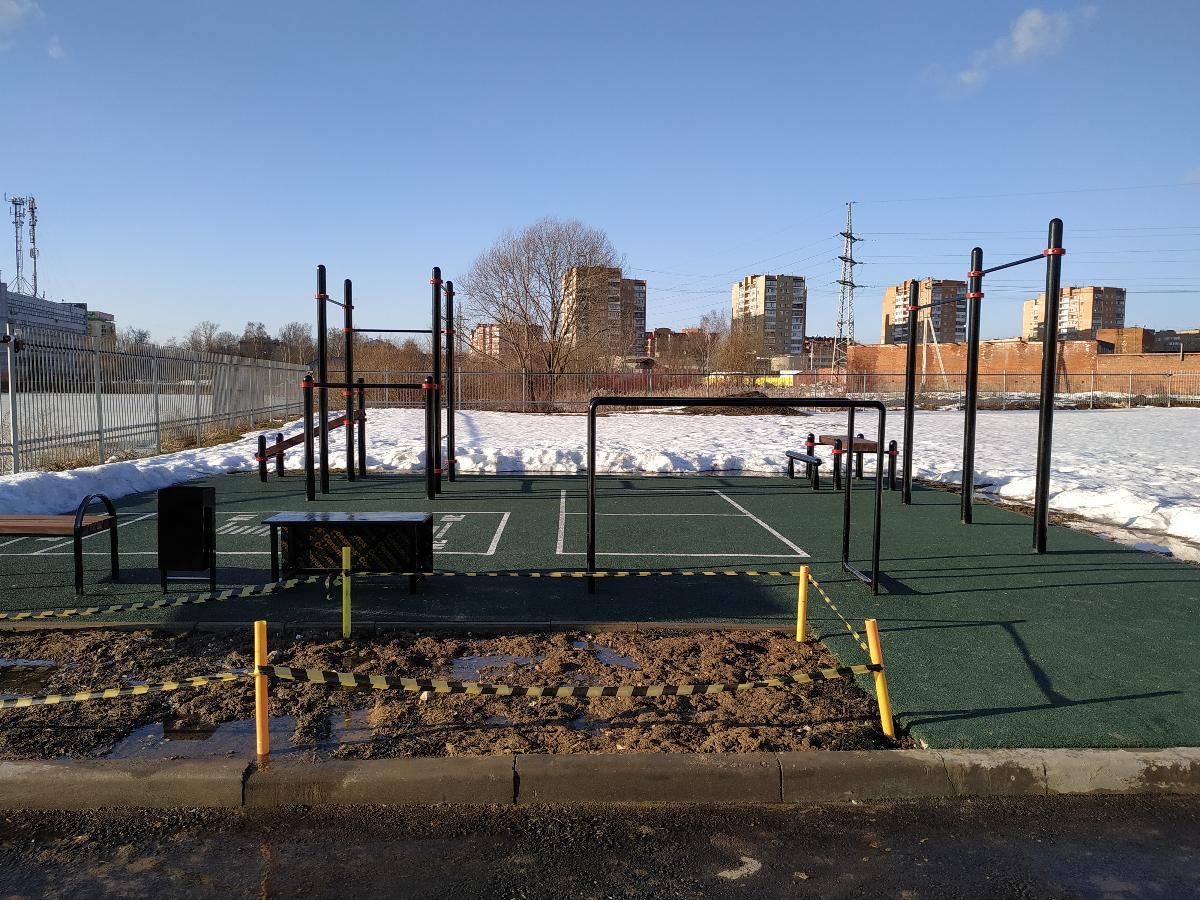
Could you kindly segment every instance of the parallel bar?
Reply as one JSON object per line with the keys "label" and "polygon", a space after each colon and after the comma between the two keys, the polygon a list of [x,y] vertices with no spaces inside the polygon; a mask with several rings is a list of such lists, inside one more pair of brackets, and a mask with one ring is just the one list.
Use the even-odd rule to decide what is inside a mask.
{"label": "parallel bar", "polygon": [[431,327],[432,343],[432,407],[432,444],[433,454],[431,458],[434,492],[439,494],[442,489],[441,479],[442,461],[441,438],[441,399],[440,395],[442,371],[441,336],[441,306],[442,284],[440,267],[433,267],[431,280],[432,311]]}
{"label": "parallel bar", "polygon": [[354,333],[391,333],[414,334],[428,334],[431,332],[427,329],[411,329],[363,328],[357,327],[350,330]]}
{"label": "parallel bar", "polygon": [[306,496],[308,501],[314,500],[316,491],[315,484],[314,457],[313,408],[313,380],[311,374],[307,374],[302,384],[304,431],[303,431]]}
{"label": "parallel bar", "polygon": [[365,387],[363,379],[359,377],[357,381],[358,411],[358,456],[359,474],[365,478],[367,469],[366,456],[366,410]]}
{"label": "parallel bar", "polygon": [[980,344],[983,254],[982,248],[976,246],[971,253],[971,261],[967,289],[968,317],[968,332],[965,389],[965,411],[962,468],[961,518],[962,524],[971,524],[973,520],[974,469],[976,435]]}
{"label": "parallel bar", "polygon": [[421,383],[393,383],[389,382],[375,383],[367,383],[360,380],[353,383],[345,382],[323,382],[315,381],[313,386],[318,389],[334,389],[349,390],[358,388],[373,389],[414,390],[420,390],[425,386]]}
{"label": "parallel bar", "polygon": [[1059,318],[1063,223],[1061,219],[1055,218],[1049,222],[1047,250],[1060,252],[1046,252],[1046,272],[1045,289],[1046,305],[1043,323],[1042,376],[1039,422],[1034,513],[1034,551],[1039,554],[1046,553],[1047,546],[1048,508],[1052,454],[1053,422],[1056,387],[1057,359],[1057,335]]}

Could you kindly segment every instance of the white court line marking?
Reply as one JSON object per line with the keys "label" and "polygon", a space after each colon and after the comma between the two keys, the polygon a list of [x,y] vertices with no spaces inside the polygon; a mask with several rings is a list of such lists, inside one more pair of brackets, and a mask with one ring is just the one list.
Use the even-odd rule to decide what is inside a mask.
{"label": "white court line marking", "polygon": [[[439,550],[435,547],[437,555],[453,555],[494,556],[503,533],[511,515],[511,511],[469,511],[470,513],[483,512],[500,515],[501,517],[488,549],[484,551],[459,551]],[[467,515],[468,511],[460,514]]]}
{"label": "white court line marking", "polygon": [[[41,551],[38,551],[32,554],[22,554],[25,555],[42,555],[62,548],[73,544],[73,537],[72,539],[56,544]],[[119,529],[151,517],[152,514],[143,514],[140,518],[131,519],[125,522],[118,522],[116,527]],[[107,533],[107,530],[85,536],[83,540]]]}
{"label": "white court line marking", "polygon": [[494,555],[498,546],[502,534],[506,526],[510,516],[510,512],[505,512],[503,515],[487,551],[485,555]]}
{"label": "white court line marking", "polygon": [[785,537],[778,531],[737,503],[719,490],[713,489],[713,492],[750,518],[790,548],[794,550],[801,556],[805,557],[810,556],[804,550]]}
{"label": "white court line marking", "polygon": [[19,542],[27,539],[27,536],[21,536],[5,542],[0,544],[0,548],[6,547]]}
{"label": "white court line marking", "polygon": [[565,535],[565,531],[567,511],[567,490],[560,490],[560,502],[558,528],[556,547],[556,555],[564,555]]}

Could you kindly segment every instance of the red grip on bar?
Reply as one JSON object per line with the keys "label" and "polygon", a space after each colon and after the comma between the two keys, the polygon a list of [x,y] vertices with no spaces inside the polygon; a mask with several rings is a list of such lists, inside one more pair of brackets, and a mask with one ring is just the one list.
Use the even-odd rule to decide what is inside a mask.
{"label": "red grip on bar", "polygon": [[328,300],[330,299],[328,294],[316,293],[318,294],[314,294],[314,299],[323,300]]}
{"label": "red grip on bar", "polygon": [[982,277],[985,273],[981,270],[972,270],[967,273],[967,277]]}
{"label": "red grip on bar", "polygon": [[968,299],[978,299],[984,297],[984,292],[980,291],[975,292],[967,292],[964,296]]}
{"label": "red grip on bar", "polygon": [[1058,256],[1065,255],[1065,248],[1048,248],[1043,251],[1043,256],[1060,255]]}

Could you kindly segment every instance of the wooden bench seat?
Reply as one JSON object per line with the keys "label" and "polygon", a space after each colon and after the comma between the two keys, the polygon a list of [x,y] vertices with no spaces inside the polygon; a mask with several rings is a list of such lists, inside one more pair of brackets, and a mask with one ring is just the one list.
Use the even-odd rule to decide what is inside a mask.
{"label": "wooden bench seat", "polygon": [[[74,554],[75,594],[80,597],[83,593],[83,557],[82,538],[107,530],[110,535],[110,559],[112,580],[119,581],[117,518],[111,499],[102,494],[93,494],[83,500],[74,515],[0,515],[0,536],[42,537],[72,537]],[[89,515],[85,512],[94,500],[98,500],[104,505],[106,513]]]}

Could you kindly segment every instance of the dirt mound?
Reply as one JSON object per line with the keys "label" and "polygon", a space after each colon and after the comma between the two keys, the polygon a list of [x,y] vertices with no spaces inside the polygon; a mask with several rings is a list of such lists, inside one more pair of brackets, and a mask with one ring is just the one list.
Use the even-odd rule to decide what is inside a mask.
{"label": "dirt mound", "polygon": [[[736,416],[759,415],[806,416],[810,413],[790,407],[759,406],[755,405],[742,407],[724,406],[691,406],[683,407],[681,413],[691,415],[725,415]],[[731,398],[768,399],[768,395],[760,391],[752,390],[728,395]]]}

